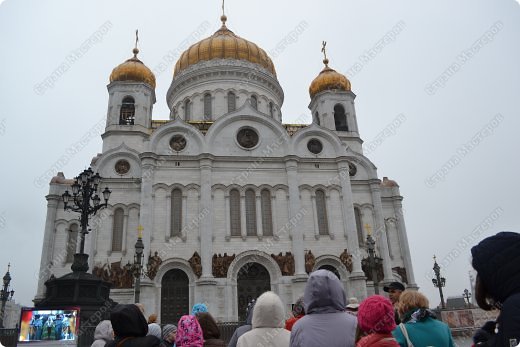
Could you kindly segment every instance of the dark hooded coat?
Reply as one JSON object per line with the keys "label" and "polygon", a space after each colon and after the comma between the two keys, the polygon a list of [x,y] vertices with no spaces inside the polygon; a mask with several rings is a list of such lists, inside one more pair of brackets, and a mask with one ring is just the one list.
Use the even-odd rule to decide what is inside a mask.
{"label": "dark hooded coat", "polygon": [[147,321],[137,306],[133,304],[126,305],[118,305],[110,312],[110,318],[115,336],[114,341],[106,344],[106,347],[154,347],[160,345],[160,340],[154,336],[145,336],[148,332],[148,326]]}

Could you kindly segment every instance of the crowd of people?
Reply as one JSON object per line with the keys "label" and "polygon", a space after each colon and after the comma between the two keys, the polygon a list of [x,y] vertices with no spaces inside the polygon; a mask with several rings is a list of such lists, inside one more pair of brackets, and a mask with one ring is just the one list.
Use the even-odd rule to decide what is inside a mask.
{"label": "crowd of people", "polygon": [[[283,302],[275,292],[266,292],[248,305],[245,324],[237,328],[227,346],[231,347],[259,347],[263,346],[284,347],[350,346],[363,347],[419,347],[423,346],[448,347],[455,346],[449,327],[437,318],[434,312],[430,310],[427,298],[418,291],[407,290],[402,283],[392,282],[383,288],[389,296],[373,295],[358,303],[357,297],[347,300],[343,285],[336,275],[327,270],[317,270],[310,274],[302,297],[293,306],[291,316],[286,316]],[[471,249],[473,266],[477,272],[475,296],[480,307],[485,310],[498,309],[500,313],[496,321],[487,323],[473,336],[474,346],[518,346],[520,342],[520,233],[501,232],[484,240]],[[102,321],[96,329],[94,347],[117,347],[152,346],[170,347],[197,346],[220,347],[226,346],[221,336],[218,326],[205,304],[195,304],[190,315],[182,316],[177,325],[167,324],[162,327],[157,323],[157,315],[152,315],[146,321],[143,306],[130,304],[116,306],[111,312],[110,321]]]}

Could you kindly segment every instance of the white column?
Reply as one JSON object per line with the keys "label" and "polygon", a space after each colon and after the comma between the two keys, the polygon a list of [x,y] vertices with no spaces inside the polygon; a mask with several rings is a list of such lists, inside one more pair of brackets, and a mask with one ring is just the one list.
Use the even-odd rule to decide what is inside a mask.
{"label": "white column", "polygon": [[150,253],[151,233],[153,213],[152,208],[153,208],[152,201],[153,186],[155,166],[155,155],[151,153],[146,153],[141,155],[142,167],[141,192],[140,215],[139,223],[143,228],[142,238],[144,246],[143,254],[145,258]]}
{"label": "white column", "polygon": [[260,194],[259,196],[257,192],[256,198],[255,196],[256,202],[256,213],[257,235],[259,239],[262,239],[263,235],[262,222],[262,216],[261,203],[261,199]]}
{"label": "white column", "polygon": [[311,199],[313,211],[313,215],[314,229],[315,238],[317,241],[320,237],[319,229],[318,216],[317,207],[316,198],[314,193],[311,193]]}
{"label": "white column", "polygon": [[393,198],[393,204],[396,217],[397,221],[397,227],[401,242],[400,241],[401,252],[406,270],[407,273],[408,287],[414,288],[418,288],[415,281],[412,264],[410,250],[408,242],[406,228],[403,215],[402,202],[402,196],[397,196]]}
{"label": "white column", "polygon": [[225,219],[226,223],[225,238],[228,242],[231,238],[230,221],[230,197],[228,193],[226,193],[225,198]]}
{"label": "white column", "polygon": [[241,209],[240,207],[241,217],[241,231],[242,239],[246,241],[247,234],[246,211],[245,196],[243,192],[241,192],[240,195],[240,203]]}
{"label": "white column", "polygon": [[184,241],[188,240],[187,239],[187,232],[186,228],[187,224],[187,215],[188,217],[187,208],[187,194],[186,196],[183,192],[182,199],[182,216],[181,235],[181,239]]}
{"label": "white column", "polygon": [[200,190],[200,213],[205,216],[201,221],[199,226],[200,234],[200,250],[202,270],[202,278],[213,278],[212,271],[212,262],[213,246],[212,241],[213,227],[212,222],[213,218],[212,193],[211,191],[212,187],[212,160],[209,158],[202,158],[200,161],[200,173],[201,177]]}
{"label": "white column", "polygon": [[58,204],[60,199],[60,195],[52,195],[50,194],[46,196],[47,204],[47,211],[44,235],[39,274],[38,277],[38,285],[36,299],[43,299],[45,296],[45,287],[44,283],[48,280],[52,272],[52,251],[54,240],[54,227]]}
{"label": "white column", "polygon": [[129,232],[131,236],[135,234],[130,232],[128,229],[128,224],[129,212],[128,210],[124,212],[124,216],[123,233],[123,237],[122,244],[123,242],[122,249],[122,254],[125,255],[127,250],[127,242]]}
{"label": "white column", "polygon": [[383,282],[387,283],[393,280],[391,261],[389,254],[387,238],[383,216],[382,209],[382,204],[380,186],[380,179],[372,179],[369,181],[372,198],[372,202],[374,207],[375,221],[374,237],[378,243],[382,259],[383,259],[383,267],[384,277]]}
{"label": "white column", "polygon": [[277,201],[275,195],[276,195],[276,191],[275,193],[271,195],[271,209],[272,215],[271,213],[272,218],[273,238],[276,240],[280,239],[279,238],[278,231],[277,214],[277,210],[276,205]]}
{"label": "white column", "polygon": [[172,216],[171,205],[171,190],[166,196],[166,209],[165,218],[166,216],[165,225],[165,240],[167,243],[171,236],[171,220]]}
{"label": "white column", "polygon": [[295,275],[298,277],[306,277],[307,275],[305,271],[304,256],[304,248],[302,228],[303,216],[308,212],[301,209],[298,172],[298,161],[294,158],[289,158],[286,162],[286,168],[289,191],[289,222],[290,234],[292,237],[292,248],[295,261]]}

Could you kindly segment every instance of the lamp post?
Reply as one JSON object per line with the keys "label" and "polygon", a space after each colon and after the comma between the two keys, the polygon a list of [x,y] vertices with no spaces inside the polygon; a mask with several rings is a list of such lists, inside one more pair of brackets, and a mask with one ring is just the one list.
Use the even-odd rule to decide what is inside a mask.
{"label": "lamp post", "polygon": [[135,267],[134,275],[136,280],[135,281],[135,295],[134,299],[135,303],[140,303],[140,284],[142,265],[142,260],[143,256],[144,246],[142,239],[142,233],[143,227],[139,224],[138,231],[138,238],[135,245],[134,265]]}
{"label": "lamp post", "polygon": [[372,278],[374,286],[374,291],[376,295],[379,294],[379,288],[378,279],[377,266],[379,262],[379,258],[376,257],[375,250],[375,240],[371,237],[370,226],[366,225],[367,233],[367,240],[366,242],[368,254],[368,262],[370,270],[372,274]]}
{"label": "lamp post", "polygon": [[[73,271],[87,272],[88,268],[88,254],[84,254],[85,235],[88,234],[88,224],[89,216],[96,214],[99,209],[107,207],[111,192],[107,187],[100,193],[103,197],[105,203],[101,203],[101,199],[98,193],[99,184],[102,178],[97,172],[95,175],[92,169],[88,168],[81,173],[76,177],[74,182],[71,186],[72,190],[72,196],[67,189],[62,195],[64,203],[64,210],[69,210],[80,213],[80,223],[81,227],[80,238],[80,249],[79,253],[74,254],[74,261],[71,267]],[[68,205],[70,201],[73,205]]]}
{"label": "lamp post", "polygon": [[440,276],[440,267],[437,263],[436,261],[436,257],[435,256],[433,257],[434,261],[434,266],[433,268],[436,278],[432,279],[432,284],[433,282],[434,286],[438,288],[441,300],[441,305],[442,309],[446,309],[444,300],[442,288],[445,287],[446,280],[445,278]]}
{"label": "lamp post", "polygon": [[5,306],[7,301],[12,300],[14,295],[14,290],[9,290],[10,283],[12,278],[11,279],[10,272],[10,264],[8,264],[8,269],[6,273],[3,278],[3,289],[1,289],[0,294],[1,305],[0,318],[0,328],[4,328],[3,321],[4,323]]}
{"label": "lamp post", "polygon": [[463,293],[462,295],[466,302],[467,302],[467,306],[469,307],[471,306],[470,301],[470,299],[472,295],[469,291],[468,289],[464,289]]}

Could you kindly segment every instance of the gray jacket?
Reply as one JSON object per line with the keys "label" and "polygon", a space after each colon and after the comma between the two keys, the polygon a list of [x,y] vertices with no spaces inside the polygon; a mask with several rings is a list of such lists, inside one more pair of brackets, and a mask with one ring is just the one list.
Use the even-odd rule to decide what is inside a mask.
{"label": "gray jacket", "polygon": [[252,329],[252,320],[254,307],[254,303],[250,308],[247,315],[245,325],[243,325],[237,328],[231,338],[228,344],[228,347],[235,347],[237,346],[238,338],[244,334]]}
{"label": "gray jacket", "polygon": [[349,314],[344,311],[346,304],[346,296],[342,284],[336,276],[331,272],[327,270],[317,270],[310,275],[305,290],[304,297],[305,309],[306,315],[297,321],[292,330],[290,342],[290,347],[314,347],[318,346],[337,347],[355,347],[355,334],[357,323],[356,317]]}

